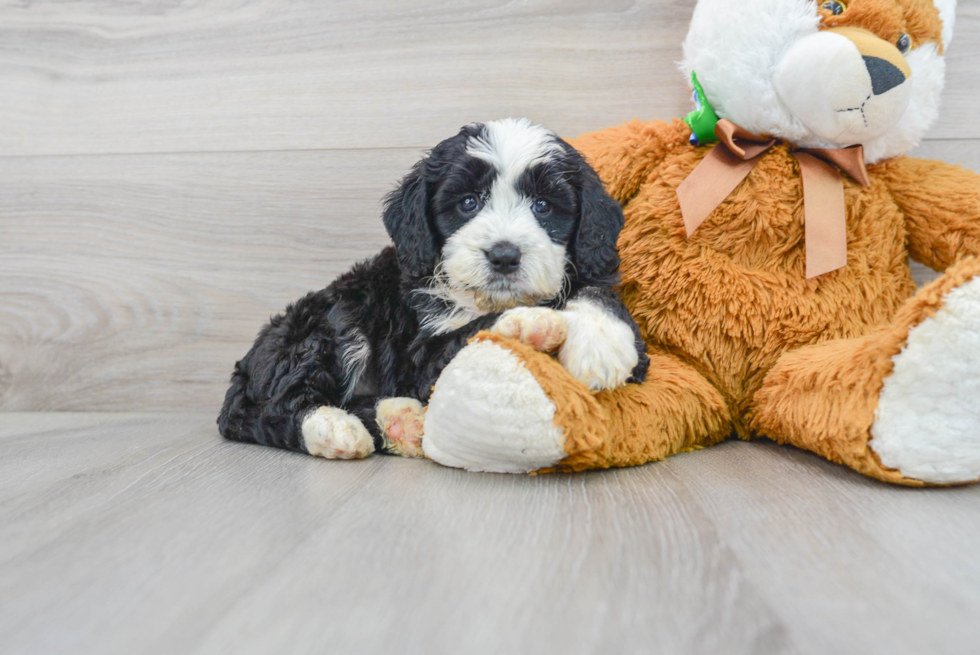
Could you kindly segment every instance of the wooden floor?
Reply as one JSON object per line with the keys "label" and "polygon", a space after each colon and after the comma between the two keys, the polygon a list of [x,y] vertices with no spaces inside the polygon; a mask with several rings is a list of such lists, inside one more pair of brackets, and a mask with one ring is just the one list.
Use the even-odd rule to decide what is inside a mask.
{"label": "wooden floor", "polygon": [[890,653],[977,653],[980,647],[980,487],[922,491],[883,486],[808,454],[768,443],[730,443],[641,468],[570,476],[527,477],[468,474],[426,462],[379,457],[359,462],[333,462],[219,440],[210,414],[7,414],[0,415],[0,652],[5,653],[466,653]]}

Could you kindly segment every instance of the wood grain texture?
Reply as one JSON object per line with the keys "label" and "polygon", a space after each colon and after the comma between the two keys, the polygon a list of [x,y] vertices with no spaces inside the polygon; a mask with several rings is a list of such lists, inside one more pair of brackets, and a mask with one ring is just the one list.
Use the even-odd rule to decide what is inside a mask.
{"label": "wood grain texture", "polygon": [[[690,108],[685,81],[675,68],[695,0],[544,0],[480,2],[473,0],[352,0],[325,2],[274,0],[206,0],[192,4],[156,0],[149,2],[0,2],[0,154],[16,155],[318,149],[356,147],[427,147],[464,123],[513,115],[530,117],[564,134],[575,134],[634,118],[668,118],[685,114]],[[933,138],[980,138],[980,126],[973,120],[980,77],[980,3],[960,2],[956,38],[948,52],[949,82],[943,114],[932,134]]]}
{"label": "wood grain texture", "polygon": [[[174,408],[217,412],[232,366],[245,352],[267,318],[312,289],[320,288],[356,261],[368,257],[389,242],[380,221],[380,200],[421,154],[414,148],[346,151],[0,158],[0,410],[148,411]],[[977,143],[927,142],[919,152],[980,169]],[[937,274],[917,265],[916,278],[924,282]]]}
{"label": "wood grain texture", "polygon": [[389,242],[380,220],[380,200],[419,156],[412,150],[371,150],[312,153],[274,153],[0,159],[0,409],[119,410],[194,408],[217,411],[234,362],[245,353],[264,321],[310,290],[321,288],[354,262],[372,255]]}
{"label": "wood grain texture", "polygon": [[355,0],[320,2],[206,0],[198,3],[55,3],[47,6],[6,4],[0,15],[0,150],[11,155],[312,149],[358,147],[426,147],[469,122],[515,115],[530,117],[563,133],[577,133],[638,116],[672,116],[687,107],[687,89],[675,66],[693,3],[625,0],[546,0],[481,2],[473,0]]}
{"label": "wood grain texture", "polygon": [[980,534],[980,487],[925,491],[887,487],[802,452],[765,443],[729,443],[645,467],[580,475],[529,477],[469,474],[425,462],[379,457],[360,462],[333,462],[219,440],[210,415],[8,414],[0,420],[0,649],[5,653],[319,653],[437,652],[698,653],[968,653],[977,643],[980,606],[980,567],[974,553]]}
{"label": "wood grain texture", "polygon": [[714,524],[722,541],[730,547],[750,580],[784,623],[795,626],[795,637],[815,653],[887,653],[914,652],[965,653],[975,651],[980,640],[980,625],[976,620],[980,598],[980,569],[973,545],[980,535],[980,488],[932,489],[922,493],[881,484],[808,453],[771,444],[727,444],[722,451],[707,451],[667,462]]}

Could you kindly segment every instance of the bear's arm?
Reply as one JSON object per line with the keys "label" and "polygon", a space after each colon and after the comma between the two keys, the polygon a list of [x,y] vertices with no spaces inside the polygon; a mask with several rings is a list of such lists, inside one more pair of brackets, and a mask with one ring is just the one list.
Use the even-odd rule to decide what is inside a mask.
{"label": "bear's arm", "polygon": [[599,174],[609,194],[622,204],[629,201],[672,149],[680,145],[687,146],[691,130],[681,119],[670,122],[658,121],[645,122],[637,120],[595,132],[584,134],[567,142],[580,152]]}
{"label": "bear's arm", "polygon": [[899,158],[882,164],[882,171],[893,198],[906,217],[908,233],[908,248],[911,258],[936,270],[944,270],[962,257],[968,255],[980,255],[980,175],[964,168],[937,161],[909,158]]}

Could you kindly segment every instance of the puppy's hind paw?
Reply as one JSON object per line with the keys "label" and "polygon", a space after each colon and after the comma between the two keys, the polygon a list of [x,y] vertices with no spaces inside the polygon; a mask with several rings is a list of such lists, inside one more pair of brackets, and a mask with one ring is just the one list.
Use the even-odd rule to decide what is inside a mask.
{"label": "puppy's hind paw", "polygon": [[539,351],[546,352],[551,352],[557,349],[564,343],[568,333],[568,326],[565,317],[556,310],[540,307],[519,307],[504,312],[490,331],[505,337],[517,340]]}
{"label": "puppy's hind paw", "polygon": [[411,398],[389,398],[379,401],[376,412],[376,418],[378,425],[385,437],[387,452],[404,457],[417,458],[424,458],[422,443],[424,424],[424,414],[425,410],[419,401]]}
{"label": "puppy's hind paw", "polygon": [[359,419],[338,408],[321,406],[306,417],[302,425],[302,434],[305,447],[310,454],[328,459],[364,459],[374,452],[373,439]]}

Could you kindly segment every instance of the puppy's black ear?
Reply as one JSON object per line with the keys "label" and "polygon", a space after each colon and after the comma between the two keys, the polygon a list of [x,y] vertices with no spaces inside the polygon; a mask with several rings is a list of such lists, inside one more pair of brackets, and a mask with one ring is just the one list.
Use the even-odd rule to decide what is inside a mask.
{"label": "puppy's black ear", "polygon": [[571,256],[580,282],[590,286],[611,287],[618,283],[618,269],[620,261],[617,250],[617,241],[624,224],[624,216],[620,204],[607,194],[599,177],[580,155],[574,153],[580,164],[578,177],[580,214],[577,232],[571,245]]}
{"label": "puppy's black ear", "polygon": [[423,277],[432,274],[438,254],[437,246],[428,217],[428,198],[425,179],[425,160],[418,162],[397,188],[386,197],[383,221],[386,229],[395,244],[399,266],[404,273],[413,277]]}

